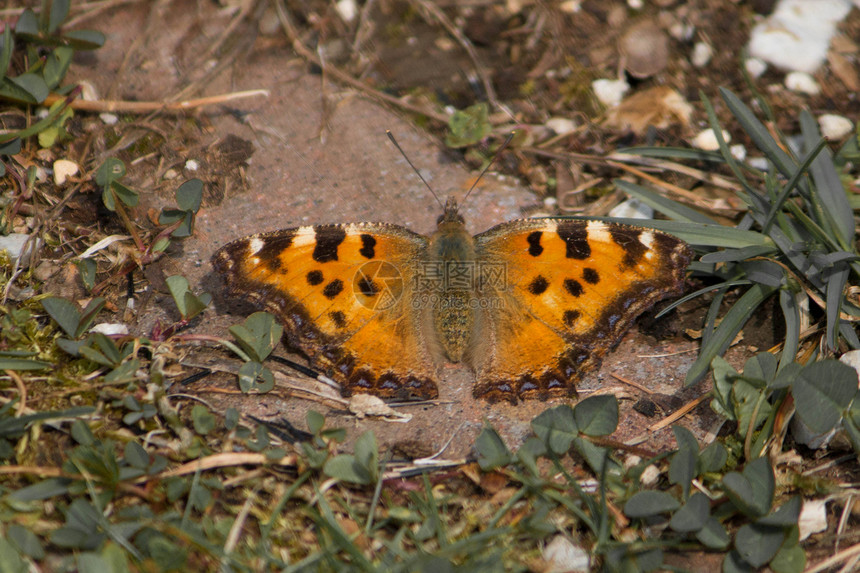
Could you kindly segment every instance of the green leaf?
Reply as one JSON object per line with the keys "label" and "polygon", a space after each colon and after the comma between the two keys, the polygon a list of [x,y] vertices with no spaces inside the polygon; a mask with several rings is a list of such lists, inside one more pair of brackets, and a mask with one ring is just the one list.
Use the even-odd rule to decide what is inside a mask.
{"label": "green leaf", "polygon": [[92,446],[96,441],[95,437],[86,422],[82,420],[75,420],[71,426],[71,434],[73,439],[79,444],[85,446]]}
{"label": "green leaf", "polygon": [[203,193],[203,182],[198,179],[194,178],[185,182],[177,189],[175,194],[178,206],[184,211],[188,211],[197,212],[201,206]]}
{"label": "green leaf", "polygon": [[531,425],[532,429],[538,438],[547,446],[549,450],[557,454],[564,454],[569,450],[573,439],[577,437],[579,432],[574,411],[569,405],[562,405],[544,411],[532,420]]}
{"label": "green leaf", "polygon": [[70,0],[51,0],[49,19],[47,25],[47,33],[52,34],[59,29],[60,26],[67,17],[69,12]]}
{"label": "green leaf", "polygon": [[491,128],[489,121],[489,109],[486,103],[482,102],[461,110],[457,110],[450,118],[448,124],[449,132],[446,136],[445,142],[448,147],[457,148],[465,147],[478,143],[490,134]]}
{"label": "green leaf", "polygon": [[15,26],[15,30],[16,34],[23,34],[33,36],[39,36],[39,29],[38,20],[35,14],[31,9],[27,8],[21,14]]}
{"label": "green leaf", "polygon": [[[744,378],[737,378],[733,386],[731,395],[732,407],[738,421],[738,431],[743,435],[758,428],[769,416],[773,407],[765,398],[767,390],[757,388]],[[755,414],[755,420],[752,419]]]}
{"label": "green leaf", "polygon": [[100,187],[105,188],[109,187],[111,183],[125,176],[126,172],[125,164],[117,158],[109,157],[101,165],[96,172],[96,182]]}
{"label": "green leaf", "polygon": [[727,553],[723,561],[722,568],[722,573],[754,573],[754,568],[744,560],[736,550],[733,550]]}
{"label": "green leaf", "polygon": [[802,573],[806,567],[806,557],[805,552],[801,546],[797,544],[790,545],[784,544],[770,562],[769,567],[776,573]]}
{"label": "green leaf", "polygon": [[355,444],[354,449],[354,455],[356,463],[360,465],[367,473],[370,477],[371,483],[375,483],[378,479],[379,474],[378,451],[378,447],[375,435],[372,431],[368,430],[360,435]]}
{"label": "green leaf", "polygon": [[618,426],[618,405],[616,397],[612,395],[596,395],[585,399],[576,404],[574,408],[574,417],[579,431],[590,436],[602,436],[612,434]]}
{"label": "green leaf", "polygon": [[65,76],[75,51],[70,48],[60,46],[48,53],[43,72],[43,77],[49,88],[56,89]]}
{"label": "green leaf", "polygon": [[206,435],[216,427],[216,419],[205,406],[198,404],[192,408],[191,415],[195,432],[201,435]]}
{"label": "green leaf", "polygon": [[762,517],[770,511],[775,489],[775,479],[769,463],[766,458],[757,458],[745,466],[742,473],[730,472],[723,477],[723,484],[725,492],[737,508],[745,514],[751,517]]}
{"label": "green leaf", "polygon": [[[10,26],[5,26],[2,37],[2,45],[0,45],[0,79],[4,78],[8,70],[10,64],[14,49],[12,30]],[[0,154],[7,154],[3,150]]]}
{"label": "green leaf", "polygon": [[278,343],[283,333],[283,328],[272,315],[264,312],[255,312],[245,320],[242,325],[234,325],[227,330],[235,337],[240,347],[254,360],[261,362],[270,354]]}
{"label": "green leaf", "polygon": [[12,573],[27,573],[31,570],[29,566],[10,543],[4,538],[0,536],[0,571]]}
{"label": "green leaf", "polygon": [[858,383],[857,372],[852,368],[836,360],[825,360],[810,364],[803,368],[795,379],[792,388],[797,414],[812,431],[818,433],[825,433],[835,426],[842,418],[842,413],[857,392]]}
{"label": "green leaf", "polygon": [[744,561],[755,567],[760,567],[768,563],[778,552],[785,538],[785,534],[782,528],[752,524],[746,524],[741,527],[735,535],[734,541],[736,549]]}
{"label": "green leaf", "polygon": [[122,363],[105,376],[105,382],[109,384],[118,384],[124,382],[130,382],[135,379],[137,371],[140,367],[140,363],[139,359],[135,358]]}
{"label": "green leaf", "polygon": [[715,517],[709,517],[702,528],[696,532],[696,538],[701,543],[710,549],[724,550],[729,546],[731,539],[725,529]]}
{"label": "green leaf", "polygon": [[475,449],[478,455],[478,463],[482,470],[487,471],[509,464],[512,460],[512,454],[496,430],[491,427],[485,426],[475,442]]}
{"label": "green leaf", "polygon": [[[31,531],[17,524],[14,523],[9,525],[6,533],[8,539],[15,547],[19,552],[34,559],[43,559],[45,556],[45,552],[38,537]],[[0,554],[4,553],[1,546],[0,548]],[[4,570],[1,566],[0,570]]]}
{"label": "green leaf", "polygon": [[696,469],[699,450],[698,444],[691,432],[685,428],[675,425],[673,429],[679,448],[677,452],[672,456],[669,469],[669,477],[670,483],[674,484],[681,485],[684,499],[688,497],[692,481],[696,476]]}
{"label": "green leaf", "polygon": [[27,371],[47,369],[53,366],[50,362],[35,360],[8,358],[4,358],[0,357],[0,371],[4,370]]}
{"label": "green leaf", "polygon": [[674,497],[668,493],[662,491],[644,490],[633,495],[626,503],[623,510],[626,515],[631,518],[645,518],[677,510],[680,506],[679,501]]}
{"label": "green leaf", "polygon": [[9,499],[16,501],[23,502],[38,501],[54,497],[68,494],[71,480],[63,478],[50,478],[35,484],[16,490],[9,494]]}
{"label": "green leaf", "polygon": [[372,476],[365,467],[358,463],[353,455],[345,454],[341,454],[327,460],[323,467],[323,471],[326,475],[345,482],[366,485],[373,483]]}
{"label": "green leaf", "polygon": [[93,50],[102,47],[105,42],[105,37],[103,33],[93,30],[74,30],[63,33],[63,39],[73,48],[77,50]]}
{"label": "green leaf", "polygon": [[786,527],[797,525],[802,507],[802,498],[798,495],[791,498],[772,513],[756,521],[759,525],[764,525]]}
{"label": "green leaf", "polygon": [[134,207],[138,205],[139,201],[139,194],[136,190],[132,189],[121,183],[115,180],[110,183],[110,189],[116,198],[117,198],[124,204],[129,207]]}
{"label": "green leaf", "polygon": [[[612,182],[621,190],[631,196],[638,199],[673,220],[704,224],[719,225],[717,221],[695,210],[675,201],[666,198],[642,186],[620,179],[616,179]],[[617,153],[624,153],[620,149]]]}
{"label": "green leaf", "polygon": [[687,533],[696,532],[702,529],[708,521],[710,514],[710,505],[708,497],[700,492],[697,492],[688,499],[687,503],[674,513],[670,521],[669,526],[675,531],[682,533]]}
{"label": "green leaf", "polygon": [[94,321],[98,313],[102,310],[106,303],[106,300],[102,297],[93,297],[82,311],[75,335],[75,338],[79,337],[85,333],[90,327]]}
{"label": "green leaf", "polygon": [[325,424],[325,417],[320,413],[314,410],[308,410],[306,416],[306,420],[309,432],[314,435],[319,435]]}
{"label": "green leaf", "polygon": [[81,315],[77,305],[65,299],[57,297],[49,297],[42,300],[42,305],[44,309],[68,336],[72,338],[77,338],[77,333]]}
{"label": "green leaf", "polygon": [[190,319],[196,316],[206,309],[211,302],[212,298],[210,294],[204,292],[199,295],[195,295],[190,292],[186,292],[184,296],[184,306],[187,314],[182,318]]}
{"label": "green leaf", "polygon": [[189,282],[184,276],[178,275],[173,275],[166,278],[165,281],[178,310],[183,318],[188,315],[187,309],[185,305],[186,301],[185,295],[189,292]]}
{"label": "green leaf", "polygon": [[274,387],[274,377],[272,372],[260,363],[255,361],[245,362],[239,369],[238,376],[240,390],[245,393],[253,391],[264,393],[271,391]]}
{"label": "green leaf", "polygon": [[146,469],[149,465],[149,455],[143,447],[136,442],[131,441],[126,443],[124,450],[124,460],[131,466],[140,469]]}
{"label": "green leaf", "polygon": [[95,281],[97,268],[97,264],[95,260],[91,258],[84,258],[77,261],[77,266],[83,283],[87,290],[91,290],[95,285]]}
{"label": "green leaf", "polygon": [[15,77],[7,77],[7,80],[11,82],[18,88],[28,95],[25,101],[32,103],[41,103],[46,99],[50,92],[49,88],[42,76],[34,73],[25,73]]}
{"label": "green leaf", "polygon": [[699,453],[698,461],[697,474],[720,471],[724,466],[728,459],[728,453],[726,448],[720,442],[713,442]]}

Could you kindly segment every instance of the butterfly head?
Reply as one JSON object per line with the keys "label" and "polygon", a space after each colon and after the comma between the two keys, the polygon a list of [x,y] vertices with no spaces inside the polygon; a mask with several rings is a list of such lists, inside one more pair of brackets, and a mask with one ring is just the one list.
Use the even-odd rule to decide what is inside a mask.
{"label": "butterfly head", "polygon": [[463,225],[465,221],[462,215],[460,214],[456,199],[453,197],[449,196],[446,201],[442,213],[437,220],[437,226],[442,226],[447,223],[451,223]]}

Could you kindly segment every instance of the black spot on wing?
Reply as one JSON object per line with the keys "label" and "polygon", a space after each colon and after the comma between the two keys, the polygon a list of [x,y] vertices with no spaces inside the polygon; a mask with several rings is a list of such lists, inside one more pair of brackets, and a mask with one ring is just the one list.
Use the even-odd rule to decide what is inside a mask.
{"label": "black spot on wing", "polygon": [[346,325],[346,319],[344,313],[340,311],[333,311],[328,314],[330,318],[337,328],[344,328]]}
{"label": "black spot on wing", "polygon": [[375,238],[371,235],[367,234],[361,234],[360,237],[362,243],[362,247],[359,252],[362,256],[368,259],[373,259],[375,256],[375,247],[377,242]]}
{"label": "black spot on wing", "polygon": [[533,257],[541,255],[544,249],[541,243],[542,231],[534,231],[527,236],[527,241],[529,245],[528,253]]}
{"label": "black spot on wing", "polygon": [[322,283],[324,279],[322,271],[318,270],[312,270],[307,273],[306,278],[308,284],[312,286],[318,285]]}
{"label": "black spot on wing", "polygon": [[549,285],[548,281],[542,276],[538,275],[531,282],[528,287],[529,292],[534,295],[539,295],[546,291]]}
{"label": "black spot on wing", "polygon": [[563,320],[566,326],[572,328],[580,316],[580,311],[576,310],[566,310],[563,314]]}
{"label": "black spot on wing", "polygon": [[366,277],[363,277],[358,280],[356,284],[360,293],[366,296],[372,297],[377,295],[380,291],[379,286],[370,279]]}
{"label": "black spot on wing", "polygon": [[323,290],[323,295],[330,300],[334,299],[338,295],[342,292],[344,287],[343,282],[339,279],[334,279],[325,286]]}
{"label": "black spot on wing", "polygon": [[[253,256],[259,258],[271,271],[279,270],[281,266],[281,262],[280,255],[291,247],[295,234],[295,230],[288,230],[269,235],[256,237],[257,239],[262,241],[263,245]],[[248,240],[253,240],[253,237]]]}
{"label": "black spot on wing", "polygon": [[589,267],[584,269],[583,274],[583,278],[587,283],[592,284],[597,284],[600,280],[599,274],[597,270]]}
{"label": "black spot on wing", "polygon": [[568,278],[564,280],[563,285],[566,291],[571,295],[575,297],[580,296],[583,292],[583,288],[580,282],[574,279]]}
{"label": "black spot on wing", "polygon": [[584,223],[572,221],[565,221],[558,223],[556,231],[560,238],[566,242],[566,257],[581,260],[591,257],[591,249],[588,240],[588,232]]}
{"label": "black spot on wing", "polygon": [[623,265],[628,268],[637,265],[649,248],[640,241],[641,230],[637,229],[621,228],[610,228],[609,232],[615,243],[619,245],[624,251]]}
{"label": "black spot on wing", "polygon": [[340,227],[333,226],[331,227],[319,227],[315,229],[315,244],[314,251],[312,256],[315,261],[323,263],[338,260],[338,248],[344,240],[346,236],[346,231]]}

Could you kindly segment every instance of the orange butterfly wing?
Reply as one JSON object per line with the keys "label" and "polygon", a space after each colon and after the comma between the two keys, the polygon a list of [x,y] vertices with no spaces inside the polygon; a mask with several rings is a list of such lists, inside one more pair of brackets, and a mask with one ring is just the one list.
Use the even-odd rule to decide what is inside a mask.
{"label": "orange butterfly wing", "polygon": [[688,245],[673,236],[654,230],[597,221],[530,219],[505,223],[475,237],[478,262],[494,267],[503,265],[506,273],[504,286],[491,288],[477,296],[488,298],[478,318],[479,331],[468,361],[477,373],[474,395],[492,400],[537,397],[572,394],[581,373],[597,366],[605,353],[617,343],[636,317],[661,299],[681,292],[692,252]]}
{"label": "orange butterfly wing", "polygon": [[250,236],[225,245],[213,257],[214,267],[223,275],[231,295],[247,297],[282,320],[288,344],[306,353],[313,364],[325,368],[328,375],[343,385],[343,394],[366,392],[385,398],[435,398],[437,394],[435,362],[430,352],[432,344],[425,339],[421,311],[412,308],[411,261],[421,258],[426,251],[427,239],[402,227],[386,224],[362,223],[294,228]]}

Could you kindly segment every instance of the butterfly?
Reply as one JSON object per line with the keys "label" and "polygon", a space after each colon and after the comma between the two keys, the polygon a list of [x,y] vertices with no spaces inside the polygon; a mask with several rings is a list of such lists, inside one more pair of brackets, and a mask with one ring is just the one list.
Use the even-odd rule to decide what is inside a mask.
{"label": "butterfly", "polygon": [[306,226],[247,236],[223,246],[211,258],[232,296],[246,298],[278,317],[285,327],[285,340],[341,385],[344,396],[367,392],[385,399],[430,399],[438,397],[438,367],[446,361],[467,364],[475,372],[474,396],[492,401],[571,396],[582,374],[597,367],[605,353],[617,343],[636,317],[662,299],[682,292],[692,249],[680,239],[660,231],[608,222],[565,219],[521,219],[503,223],[472,237],[454,199],[448,199],[434,233],[426,237],[396,224],[376,223]]}

